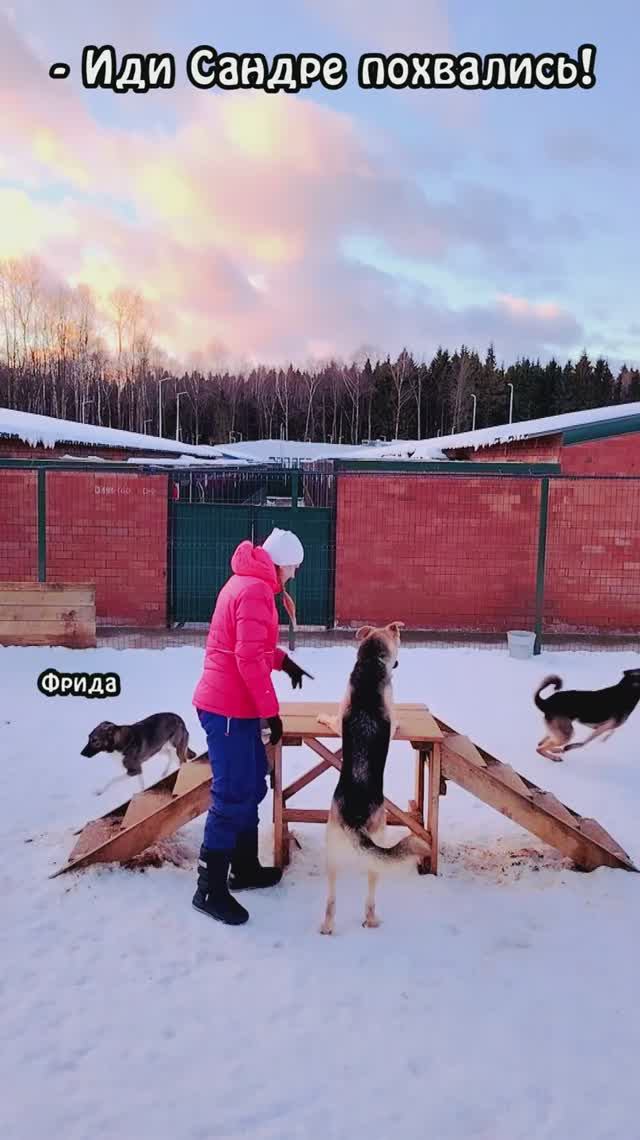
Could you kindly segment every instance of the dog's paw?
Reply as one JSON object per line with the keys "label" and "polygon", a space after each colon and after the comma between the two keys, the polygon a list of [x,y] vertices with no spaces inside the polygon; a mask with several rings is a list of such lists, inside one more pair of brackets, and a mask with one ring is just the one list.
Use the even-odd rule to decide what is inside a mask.
{"label": "dog's paw", "polygon": [[363,928],[373,929],[378,928],[381,924],[381,920],[376,915],[371,917],[366,917],[363,922],[362,925]]}
{"label": "dog's paw", "polygon": [[324,923],[319,929],[319,933],[322,935],[333,935],[333,927]]}

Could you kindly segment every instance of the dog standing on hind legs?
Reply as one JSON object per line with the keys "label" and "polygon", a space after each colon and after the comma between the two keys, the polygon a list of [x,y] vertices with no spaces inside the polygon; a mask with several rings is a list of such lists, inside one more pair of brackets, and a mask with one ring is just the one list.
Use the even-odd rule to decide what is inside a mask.
{"label": "dog standing on hind legs", "polygon": [[[551,675],[543,680],[534,694],[534,702],[544,716],[546,732],[537,747],[537,752],[544,757],[557,762],[562,760],[562,754],[585,745],[598,738],[604,742],[620,727],[626,722],[640,700],[640,668],[625,670],[618,684],[597,691],[563,690],[561,678]],[[574,720],[594,730],[585,740],[570,743],[574,730]],[[555,692],[544,699],[540,694],[547,688],[553,686]]]}
{"label": "dog standing on hind legs", "polygon": [[337,877],[339,870],[350,865],[367,871],[368,885],[363,926],[371,929],[380,925],[375,906],[376,888],[380,872],[387,868],[421,860],[429,852],[428,845],[413,835],[388,848],[382,845],[386,822],[383,787],[384,771],[390,743],[397,729],[392,689],[392,672],[398,662],[401,622],[394,622],[382,628],[362,627],[355,636],[361,642],[345,695],[335,718],[319,716],[318,721],[342,736],[342,768],[332,801],[326,828],[328,893],[325,915],[320,932],[329,935],[334,931]]}

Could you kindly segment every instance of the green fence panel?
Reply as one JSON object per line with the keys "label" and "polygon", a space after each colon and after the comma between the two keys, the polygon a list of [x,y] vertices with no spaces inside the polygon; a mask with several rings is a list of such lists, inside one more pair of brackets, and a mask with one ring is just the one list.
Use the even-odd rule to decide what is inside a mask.
{"label": "green fence panel", "polygon": [[[205,503],[172,502],[170,543],[172,620],[177,623],[209,622],[218,592],[231,573],[230,560],[237,545],[247,538],[261,544],[274,527],[295,530],[306,549],[303,566],[296,576],[295,595],[299,625],[328,627],[332,620],[332,510],[327,508],[263,507],[252,504],[243,506]],[[286,614],[281,610],[281,620],[286,622]]]}
{"label": "green fence panel", "polygon": [[255,542],[261,544],[274,527],[295,531],[305,548],[304,562],[295,577],[295,599],[299,625],[325,627],[331,624],[332,616],[331,580],[332,576],[332,512],[330,508],[258,507],[255,511]]}
{"label": "green fence panel", "polygon": [[209,622],[213,611],[217,594],[231,573],[230,564],[231,556],[240,542],[252,536],[252,511],[250,507],[227,506],[205,503],[187,503],[173,502],[172,507],[171,545],[172,593],[172,620],[179,623],[192,623]]}

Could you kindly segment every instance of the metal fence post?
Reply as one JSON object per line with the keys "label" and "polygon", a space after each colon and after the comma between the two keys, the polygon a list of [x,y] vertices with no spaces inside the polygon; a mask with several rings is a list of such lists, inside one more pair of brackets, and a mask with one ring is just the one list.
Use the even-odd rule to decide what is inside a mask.
{"label": "metal fence post", "polygon": [[37,521],[38,543],[38,582],[46,582],[46,469],[39,468],[37,472]]}
{"label": "metal fence post", "polygon": [[175,525],[174,488],[180,486],[173,475],[169,474],[167,478],[167,537],[166,552],[167,574],[166,607],[166,628],[171,630],[173,623],[175,603],[174,590],[175,559],[176,555],[174,536]]}
{"label": "metal fence post", "polygon": [[535,636],[534,655],[541,654],[542,645],[544,618],[544,595],[548,514],[549,486],[549,477],[542,477],[540,485],[540,503],[536,581],[535,628]]}
{"label": "metal fence post", "polygon": [[[298,509],[298,496],[299,492],[298,475],[297,471],[293,471],[291,478],[291,505],[292,509]],[[289,623],[288,646],[291,651],[295,650],[296,644],[295,633],[295,629],[291,621]],[[296,587],[295,578],[291,580],[288,591],[295,604],[296,600]]]}

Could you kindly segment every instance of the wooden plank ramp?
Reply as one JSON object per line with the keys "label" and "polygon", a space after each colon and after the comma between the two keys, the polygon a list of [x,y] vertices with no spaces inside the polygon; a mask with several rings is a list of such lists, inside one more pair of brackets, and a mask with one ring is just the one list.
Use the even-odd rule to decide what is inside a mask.
{"label": "wooden plank ramp", "polygon": [[54,878],[72,869],[79,869],[98,863],[126,862],[143,851],[152,844],[175,833],[178,829],[207,810],[210,795],[211,773],[208,754],[204,753],[144,790],[134,795],[131,800],[97,819],[91,821],[82,829],[66,863],[49,877]]}
{"label": "wooden plank ramp", "polygon": [[461,734],[436,717],[435,718],[444,735],[442,746],[442,773],[445,779],[452,781],[571,859],[579,870],[589,871],[601,866],[638,871],[628,854],[595,820],[585,819],[562,803],[551,793],[543,790]]}

